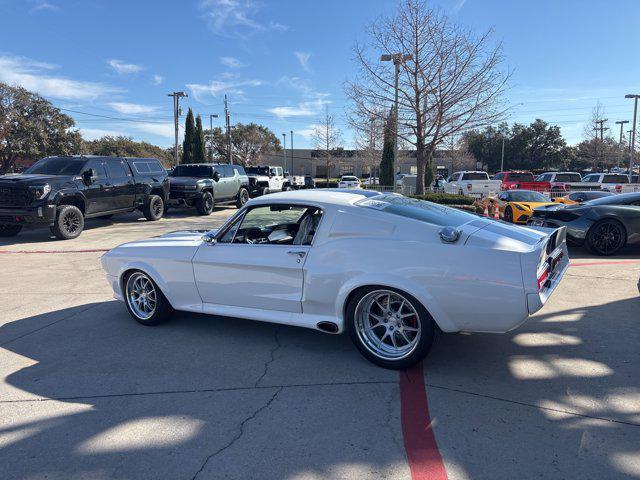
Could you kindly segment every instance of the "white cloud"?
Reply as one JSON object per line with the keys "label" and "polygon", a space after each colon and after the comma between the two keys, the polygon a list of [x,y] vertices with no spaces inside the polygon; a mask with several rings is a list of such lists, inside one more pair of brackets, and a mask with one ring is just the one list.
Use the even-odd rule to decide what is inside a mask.
{"label": "white cloud", "polygon": [[316,124],[311,124],[304,128],[295,130],[295,135],[299,135],[308,140],[312,138],[314,136],[316,129],[319,126]]}
{"label": "white cloud", "polygon": [[208,96],[218,96],[222,94],[232,94],[240,96],[244,96],[245,91],[243,87],[257,87],[262,85],[265,83],[261,80],[249,79],[243,80],[229,75],[225,75],[216,80],[212,80],[209,84],[187,84],[187,86],[191,91],[192,96],[198,101],[203,101],[204,98]]}
{"label": "white cloud", "polygon": [[13,85],[18,85],[47,97],[70,100],[93,100],[108,94],[122,92],[122,90],[106,84],[74,80],[66,77],[50,75],[50,71],[59,67],[23,57],[0,55],[0,81]]}
{"label": "white cloud", "polygon": [[281,118],[311,116],[317,115],[325,104],[331,103],[327,100],[321,99],[317,99],[317,100],[301,102],[294,106],[280,106],[268,109],[267,111]]}
{"label": "white cloud", "polygon": [[106,104],[116,111],[120,113],[128,115],[145,114],[150,114],[157,113],[159,109],[158,107],[154,106],[123,102],[111,102]]}
{"label": "white cloud", "polygon": [[161,85],[164,81],[164,77],[160,75],[156,74],[154,74],[152,78],[154,85]]}
{"label": "white cloud", "polygon": [[111,59],[107,60],[107,64],[117,73],[121,75],[131,74],[139,72],[145,69],[139,65],[125,62],[121,60],[115,59]]}
{"label": "white cloud", "polygon": [[294,53],[297,58],[303,69],[304,70],[309,73],[311,72],[310,64],[309,62],[311,54],[310,52],[304,52],[296,51]]}
{"label": "white cloud", "polygon": [[61,9],[55,5],[44,0],[35,0],[31,2],[35,5],[29,10],[29,13],[35,13],[43,11],[58,11]]}
{"label": "white cloud", "polygon": [[285,25],[272,21],[264,24],[254,19],[260,8],[260,4],[252,0],[200,0],[199,7],[204,12],[204,16],[213,32],[218,35],[228,37],[244,38],[258,31],[264,31],[268,30],[279,31],[283,31],[289,29]]}
{"label": "white cloud", "polygon": [[233,57],[220,57],[220,62],[224,65],[231,68],[238,68],[245,67],[246,65],[237,59]]}
{"label": "white cloud", "polygon": [[151,123],[153,122],[145,123],[139,122],[131,125],[131,128],[138,130],[142,132],[161,137],[168,139],[174,139],[174,125],[172,122],[162,123]]}
{"label": "white cloud", "polygon": [[101,138],[105,136],[115,136],[113,137],[122,136],[131,136],[120,131],[112,130],[101,129],[89,128],[85,128],[81,127],[79,129],[82,136],[85,140],[95,140]]}

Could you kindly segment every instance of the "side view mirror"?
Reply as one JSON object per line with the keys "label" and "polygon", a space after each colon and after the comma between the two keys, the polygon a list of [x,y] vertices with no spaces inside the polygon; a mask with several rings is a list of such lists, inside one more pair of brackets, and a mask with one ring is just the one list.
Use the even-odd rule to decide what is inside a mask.
{"label": "side view mirror", "polygon": [[214,172],[212,177],[215,182],[218,182],[220,180],[220,176],[218,172]]}
{"label": "side view mirror", "polygon": [[82,173],[82,178],[85,184],[89,185],[93,183],[97,177],[96,171],[92,168],[87,170]]}
{"label": "side view mirror", "polygon": [[211,246],[216,244],[218,242],[217,241],[214,235],[210,234],[206,234],[201,237],[202,241]]}

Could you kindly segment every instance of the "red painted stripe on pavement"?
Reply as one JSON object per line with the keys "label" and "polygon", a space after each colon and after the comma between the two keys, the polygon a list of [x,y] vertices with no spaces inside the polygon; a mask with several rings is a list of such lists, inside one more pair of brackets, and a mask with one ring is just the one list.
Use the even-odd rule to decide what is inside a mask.
{"label": "red painted stripe on pavement", "polygon": [[640,264],[640,260],[633,260],[629,261],[605,261],[597,262],[575,263],[570,263],[570,266],[586,266],[609,265]]}
{"label": "red painted stripe on pavement", "polygon": [[422,362],[410,369],[400,372],[401,416],[404,443],[412,480],[447,480],[447,473],[436,442],[429,413]]}
{"label": "red painted stripe on pavement", "polygon": [[27,250],[7,251],[0,250],[0,254],[54,254],[77,253],[91,253],[106,252],[110,249],[86,249],[84,250],[67,250],[63,251],[49,250],[37,250],[31,251]]}

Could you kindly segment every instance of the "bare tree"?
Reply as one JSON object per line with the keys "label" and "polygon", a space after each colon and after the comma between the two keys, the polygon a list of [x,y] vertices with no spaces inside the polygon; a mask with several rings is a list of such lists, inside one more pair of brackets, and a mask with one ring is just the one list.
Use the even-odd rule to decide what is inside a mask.
{"label": "bare tree", "polygon": [[358,158],[364,166],[368,167],[371,177],[375,176],[379,169],[382,156],[383,139],[385,127],[378,114],[369,117],[368,121],[358,122],[354,123],[350,122],[355,128],[355,146],[358,151]]}
{"label": "bare tree", "polygon": [[589,161],[593,166],[597,168],[598,164],[602,163],[605,156],[606,145],[604,140],[610,136],[604,133],[610,129],[603,126],[606,121],[605,110],[599,100],[592,109],[590,122],[585,124],[583,132],[583,136],[587,142],[583,146],[582,153],[584,159]]}
{"label": "bare tree", "polygon": [[352,116],[356,118],[365,118],[384,110],[385,106],[394,105],[394,71],[379,60],[380,53],[395,56],[399,53],[412,56],[400,64],[398,87],[398,134],[401,141],[405,141],[416,149],[418,179],[415,193],[423,194],[425,171],[437,146],[450,135],[496,122],[502,118],[506,110],[501,100],[511,73],[500,69],[503,59],[501,43],[493,43],[491,30],[478,36],[453,24],[445,15],[428,7],[426,0],[401,0],[394,15],[371,24],[367,31],[369,38],[367,45],[355,45],[355,58],[358,68],[356,77],[346,85],[346,91],[354,106]]}
{"label": "bare tree", "polygon": [[332,161],[332,152],[335,152],[342,140],[342,136],[341,132],[336,126],[334,116],[329,114],[328,107],[325,107],[325,114],[321,121],[316,125],[312,136],[316,150],[323,150],[326,161],[326,174],[327,182],[329,182],[330,174],[330,168]]}

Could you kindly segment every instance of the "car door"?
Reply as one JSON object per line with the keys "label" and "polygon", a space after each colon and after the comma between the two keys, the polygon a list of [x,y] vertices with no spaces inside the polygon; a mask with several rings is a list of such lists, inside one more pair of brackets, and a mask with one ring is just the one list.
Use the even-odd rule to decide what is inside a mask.
{"label": "car door", "polygon": [[247,232],[251,229],[267,229],[274,225],[288,224],[292,222],[301,224],[310,211],[308,207],[275,204],[255,206],[243,213],[227,228],[218,235],[216,243],[201,245],[192,261],[197,286],[204,303],[209,304],[242,307],[296,313],[302,313],[303,275],[303,268],[315,228],[308,241],[284,244],[266,243],[247,243]]}
{"label": "car door", "polygon": [[104,164],[103,159],[93,159],[88,161],[84,171],[93,170],[93,178],[91,183],[85,186],[84,194],[86,199],[85,210],[85,214],[89,215],[98,213],[109,210],[108,205],[108,199],[111,194],[111,188]]}
{"label": "car door", "polygon": [[218,173],[219,177],[218,181],[215,186],[215,194],[216,200],[228,200],[232,195],[232,185],[230,181],[231,180],[228,175],[230,170],[227,165],[215,165],[214,170]]}
{"label": "car door", "polygon": [[108,197],[109,210],[115,210],[120,209],[133,208],[135,200],[135,184],[130,170],[124,159],[116,158],[109,158],[105,160],[106,171],[111,185],[111,194],[109,199]]}

